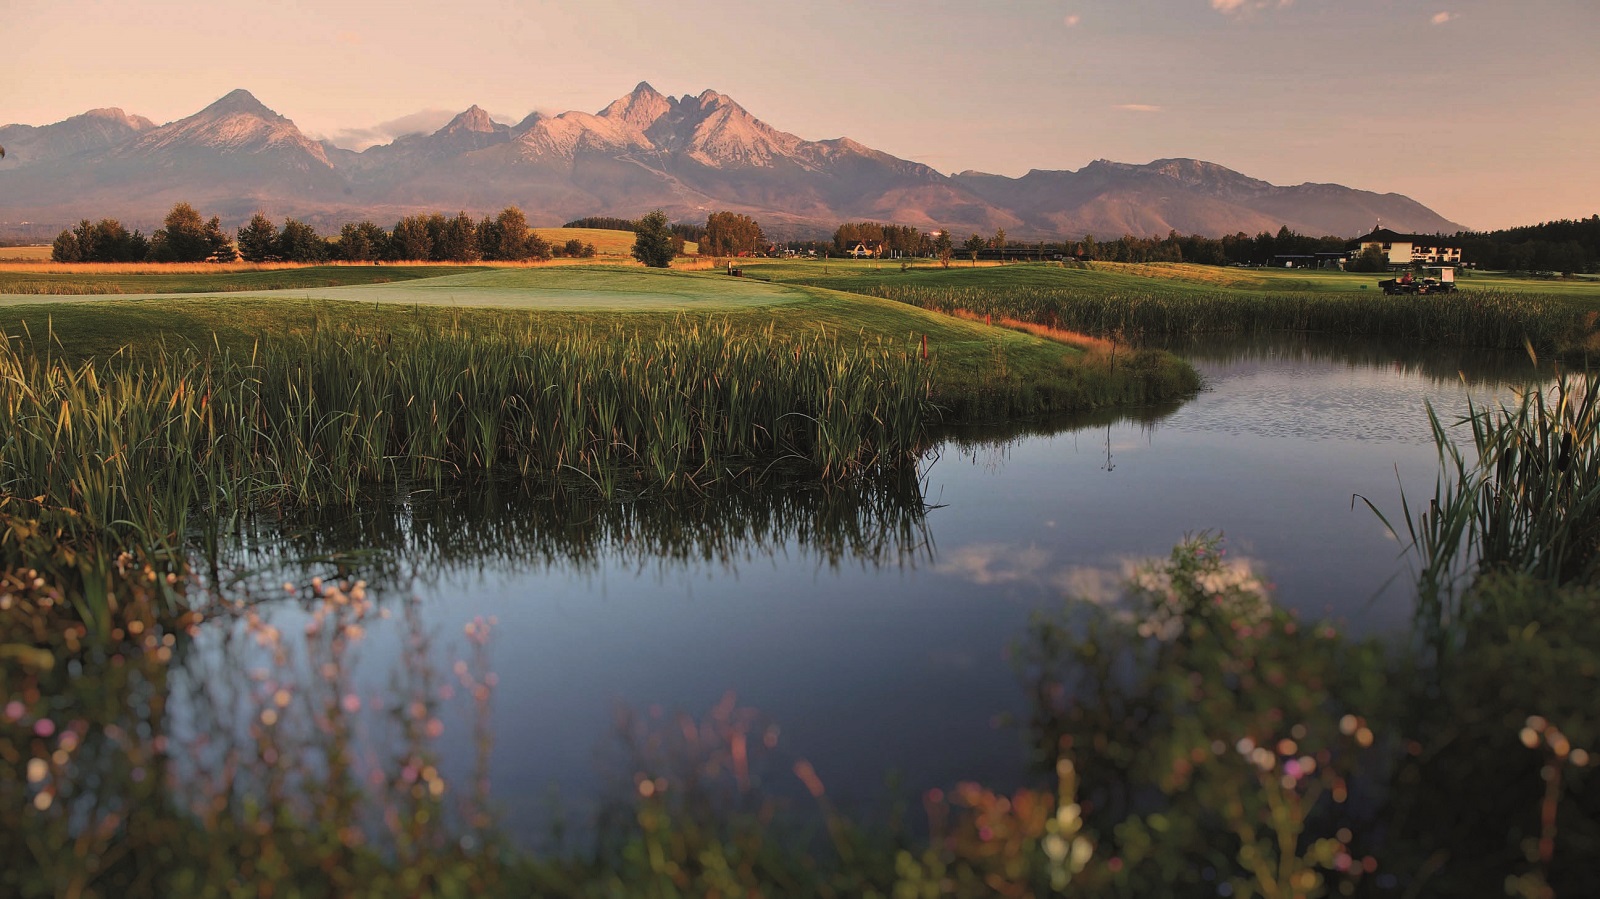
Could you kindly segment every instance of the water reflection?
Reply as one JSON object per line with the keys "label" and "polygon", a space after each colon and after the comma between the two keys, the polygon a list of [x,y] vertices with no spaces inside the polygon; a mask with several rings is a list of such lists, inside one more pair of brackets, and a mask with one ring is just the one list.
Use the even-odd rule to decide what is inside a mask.
{"label": "water reflection", "polygon": [[[669,501],[648,495],[615,502],[528,495],[490,483],[444,493],[395,494],[333,519],[259,515],[204,560],[210,589],[288,599],[254,605],[255,618],[208,626],[169,656],[211,698],[181,714],[257,740],[283,694],[349,726],[402,709],[401,726],[438,739],[392,760],[383,788],[401,782],[431,815],[429,766],[467,784],[486,763],[509,835],[529,846],[548,830],[547,790],[559,786],[579,824],[595,820],[611,781],[595,764],[614,733],[617,703],[688,735],[673,710],[712,710],[720,767],[739,786],[753,776],[737,756],[781,724],[784,748],[806,759],[805,791],[824,783],[835,809],[881,796],[885,771],[898,771],[907,790],[945,789],[969,779],[1001,792],[1036,786],[1028,756],[1047,764],[1064,737],[1092,744],[1098,734],[1134,753],[1110,768],[1082,759],[1084,814],[1111,829],[1128,813],[1150,825],[1142,863],[1157,865],[1159,846],[1177,846],[1191,874],[1212,858],[1211,832],[1194,829],[1256,779],[1290,801],[1308,785],[1340,789],[1344,761],[1373,748],[1353,710],[1385,707],[1389,683],[1346,652],[1370,652],[1295,623],[1341,618],[1355,635],[1403,633],[1412,610],[1398,547],[1367,510],[1350,510],[1351,493],[1395,497],[1394,482],[1431,486],[1438,469],[1422,404],[1444,410],[1540,373],[1515,357],[1401,355],[1294,340],[1195,355],[1210,389],[1183,407],[954,433],[918,478],[863,481],[846,490],[775,488]],[[1275,583],[1269,633],[1220,622],[1201,668],[1193,654],[1139,664],[1139,653],[1173,654],[1166,629],[1119,631],[1129,650],[1114,658],[1069,625],[1054,633],[1027,629],[1068,594],[1097,602],[1082,614],[1111,635],[1123,622],[1106,606],[1186,534],[1225,529],[1230,553],[1205,597],[1240,588],[1228,571]],[[335,603],[367,635],[330,678],[306,641],[298,680],[240,680],[275,639],[336,633],[315,577],[365,581],[373,603]],[[124,706],[167,704],[166,657],[130,695],[71,697],[72,684],[127,683],[121,664],[103,661],[42,696],[106,705],[91,727],[133,734],[140,753],[167,742],[167,719],[133,720]],[[1025,634],[1070,640],[1071,657],[1035,653],[1031,695],[1020,695],[1006,652]],[[1413,722],[1432,706],[1446,737],[1499,681],[1484,673],[1445,715],[1435,695],[1419,696]],[[1473,744],[1516,753],[1515,728],[1527,710],[1511,706],[1475,723]],[[1469,757],[1418,801],[1429,819],[1469,819],[1446,801],[1481,762]],[[165,801],[127,758],[93,764],[128,787],[129,803]],[[493,700],[452,715],[435,701],[443,685],[475,697],[491,669],[499,680]],[[1366,673],[1338,709],[1300,687]],[[1114,786],[1138,776],[1167,789],[1156,806]],[[1099,705],[1062,703],[1087,670]],[[636,752],[619,763],[626,785],[647,795]],[[1576,654],[1562,677],[1592,684],[1591,660]],[[17,745],[33,745],[36,711],[30,707],[17,723]],[[51,825],[62,841],[74,825],[63,794]],[[1538,671],[1551,654],[1540,646],[1507,670]],[[1005,798],[975,789],[952,792],[973,808]],[[1552,638],[1580,631],[1587,594]],[[470,682],[442,676],[462,656],[473,659]],[[1033,724],[1028,735],[994,725],[999,712]],[[40,796],[31,781],[12,778],[12,799]],[[1160,731],[1159,724],[1206,722],[1207,732]],[[1560,699],[1579,718],[1588,689]],[[492,645],[476,635],[489,618],[500,622]],[[1343,821],[1303,819],[1336,837]],[[1521,782],[1504,808],[1524,809]],[[1355,853],[1343,838],[1330,864]],[[344,835],[317,831],[336,852]],[[1153,707],[1164,720],[1124,716]],[[1537,632],[1496,626],[1485,634]],[[1528,695],[1558,695],[1540,683]],[[765,714],[757,729],[744,709]]]}
{"label": "water reflection", "polygon": [[786,556],[830,570],[848,564],[872,569],[913,568],[934,557],[921,482],[913,475],[867,478],[839,486],[777,485],[691,497],[651,496],[609,501],[581,495],[532,495],[514,485],[486,483],[448,490],[386,494],[358,510],[316,515],[257,515],[204,562],[224,593],[320,576],[366,581],[374,591],[427,591],[461,575],[514,571],[526,574],[579,573],[616,569],[641,574],[706,564],[731,573],[752,562]]}
{"label": "water reflection", "polygon": [[1379,338],[1353,339],[1320,334],[1275,332],[1251,335],[1220,335],[1212,334],[1169,337],[1156,345],[1201,365],[1266,363],[1295,366],[1336,364],[1354,369],[1389,371],[1435,385],[1462,384],[1472,388],[1495,388],[1523,382],[1552,370],[1548,364],[1542,369],[1524,353],[1485,350],[1468,347],[1412,344]]}

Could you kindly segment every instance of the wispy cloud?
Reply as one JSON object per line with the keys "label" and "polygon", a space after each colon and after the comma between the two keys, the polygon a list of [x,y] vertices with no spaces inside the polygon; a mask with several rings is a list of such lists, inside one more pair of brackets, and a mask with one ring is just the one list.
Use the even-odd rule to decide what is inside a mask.
{"label": "wispy cloud", "polygon": [[1283,8],[1291,5],[1295,0],[1210,0],[1212,9],[1227,14],[1234,14],[1247,13],[1274,7]]}
{"label": "wispy cloud", "polygon": [[1081,16],[1076,14],[1069,14],[1064,19],[1064,24],[1069,28],[1077,26],[1081,21]]}
{"label": "wispy cloud", "polygon": [[1130,104],[1116,104],[1111,107],[1118,110],[1145,113],[1154,113],[1163,111],[1163,106],[1148,104],[1128,103]]}
{"label": "wispy cloud", "polygon": [[[388,143],[403,135],[432,133],[450,122],[461,110],[427,109],[365,128],[352,128],[339,130],[328,137],[336,146],[359,151],[375,145]],[[506,121],[506,117],[490,114],[494,121]]]}
{"label": "wispy cloud", "polygon": [[1433,25],[1440,25],[1450,21],[1456,17],[1451,13],[1444,10],[1433,15],[1430,20]]}

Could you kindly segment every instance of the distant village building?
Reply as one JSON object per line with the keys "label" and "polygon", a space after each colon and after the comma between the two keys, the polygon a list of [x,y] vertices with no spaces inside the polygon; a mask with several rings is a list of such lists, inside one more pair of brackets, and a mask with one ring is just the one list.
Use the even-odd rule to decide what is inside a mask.
{"label": "distant village building", "polygon": [[1370,247],[1377,246],[1386,255],[1391,266],[1409,266],[1415,264],[1446,265],[1461,265],[1461,247],[1448,244],[1442,236],[1402,234],[1383,228],[1378,228],[1368,234],[1356,239],[1352,255],[1359,255]]}
{"label": "distant village building", "polygon": [[1273,256],[1269,264],[1273,267],[1297,268],[1334,269],[1343,270],[1351,255],[1347,252],[1319,252],[1312,254],[1280,254]]}
{"label": "distant village building", "polygon": [[881,246],[877,244],[870,245],[864,242],[858,242],[853,249],[847,250],[847,254],[855,258],[864,258],[877,257],[881,251]]}

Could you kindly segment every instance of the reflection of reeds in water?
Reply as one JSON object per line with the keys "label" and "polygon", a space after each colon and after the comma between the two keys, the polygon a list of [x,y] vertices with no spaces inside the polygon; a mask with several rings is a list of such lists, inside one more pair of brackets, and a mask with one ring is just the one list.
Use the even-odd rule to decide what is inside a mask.
{"label": "reflection of reeds in water", "polygon": [[1158,340],[1155,345],[1196,362],[1234,363],[1243,361],[1341,364],[1355,368],[1388,369],[1407,376],[1424,378],[1436,385],[1464,384],[1475,389],[1525,384],[1543,375],[1520,347],[1515,351],[1497,352],[1450,345],[1421,345],[1398,340],[1344,337],[1324,334],[1290,333],[1262,333],[1241,335],[1170,336]]}
{"label": "reflection of reeds in water", "polygon": [[320,514],[265,514],[248,519],[238,535],[221,541],[204,568],[274,582],[331,568],[383,588],[433,580],[460,571],[552,569],[591,570],[603,564],[673,567],[702,563],[732,569],[745,562],[796,551],[824,565],[915,565],[933,553],[920,484],[912,472],[857,479],[847,488],[778,484],[692,496],[666,496],[605,500],[578,492],[532,495],[513,484],[480,483],[440,492],[397,493],[376,498],[357,512],[336,509]]}

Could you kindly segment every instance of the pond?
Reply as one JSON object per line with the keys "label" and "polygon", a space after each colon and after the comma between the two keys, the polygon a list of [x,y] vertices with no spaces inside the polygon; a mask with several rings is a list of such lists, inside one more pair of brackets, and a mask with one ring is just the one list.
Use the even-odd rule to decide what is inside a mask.
{"label": "pond", "polygon": [[[550,827],[552,796],[580,830],[629,774],[617,737],[618,712],[705,715],[728,695],[759,713],[763,733],[778,739],[768,786],[779,792],[799,791],[790,763],[808,759],[833,800],[847,808],[876,808],[886,796],[974,779],[1001,790],[1028,780],[1025,735],[1003,719],[1024,710],[1025,698],[1006,656],[1035,610],[1058,608],[1066,596],[1111,597],[1135,560],[1166,555],[1187,533],[1220,532],[1230,554],[1270,580],[1276,599],[1308,620],[1332,619],[1354,634],[1399,637],[1410,620],[1413,580],[1400,544],[1357,494],[1398,521],[1401,489],[1414,498],[1431,494],[1439,468],[1425,404],[1447,420],[1537,374],[1526,359],[1280,340],[1175,348],[1193,358],[1208,388],[1190,403],[1124,418],[1057,422],[1004,433],[953,433],[931,455],[917,483],[881,485],[850,495],[789,489],[679,503],[559,504],[480,491],[464,497],[413,497],[336,521],[259,532],[234,557],[247,574],[239,590],[343,576],[364,578],[380,607],[410,606],[436,640],[428,650],[440,672],[469,651],[462,627],[480,616],[493,620],[488,665],[498,678],[491,703],[493,795],[513,836],[537,846]],[[408,661],[399,629],[374,628],[361,647],[357,691],[380,696]],[[442,716],[445,768],[466,772],[475,748],[469,707]],[[285,634],[299,634],[309,621],[299,603],[277,599],[256,610]]]}

